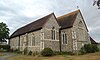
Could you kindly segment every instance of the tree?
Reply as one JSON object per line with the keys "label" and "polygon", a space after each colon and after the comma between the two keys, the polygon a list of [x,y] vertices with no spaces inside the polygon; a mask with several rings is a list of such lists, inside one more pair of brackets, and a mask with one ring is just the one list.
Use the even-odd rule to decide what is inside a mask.
{"label": "tree", "polygon": [[6,42],[6,41],[9,37],[9,29],[5,23],[1,22],[0,25],[0,43],[5,42]]}
{"label": "tree", "polygon": [[100,8],[100,0],[94,0],[93,7],[96,3],[98,7],[99,10]]}

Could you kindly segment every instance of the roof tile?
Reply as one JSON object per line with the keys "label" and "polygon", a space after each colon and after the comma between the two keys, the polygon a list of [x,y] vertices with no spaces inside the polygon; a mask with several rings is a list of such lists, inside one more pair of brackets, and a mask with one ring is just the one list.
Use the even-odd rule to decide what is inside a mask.
{"label": "roof tile", "polygon": [[46,21],[47,19],[48,21],[48,19],[53,13],[50,14],[40,19],[33,22],[22,27],[16,30],[10,37],[10,38],[23,34],[36,30],[42,28],[42,27]]}

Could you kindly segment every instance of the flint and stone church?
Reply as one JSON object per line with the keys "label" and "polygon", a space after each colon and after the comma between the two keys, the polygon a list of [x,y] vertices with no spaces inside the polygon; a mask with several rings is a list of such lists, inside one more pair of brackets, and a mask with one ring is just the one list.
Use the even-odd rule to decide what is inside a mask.
{"label": "flint and stone church", "polygon": [[48,48],[48,47],[52,49],[54,51],[69,51],[67,52],[72,51],[70,52],[78,51],[80,50],[83,45],[84,47],[84,44],[91,44],[90,39],[90,37],[88,33],[88,30],[83,17],[80,11],[81,10],[77,10],[75,11],[74,11],[59,17],[56,17],[54,13],[52,13],[37,20],[20,28],[15,31],[10,37],[10,43],[11,49],[16,50],[14,49],[19,49],[20,51],[24,51],[22,50],[27,49],[27,51],[31,51],[34,52],[38,51],[39,52],[43,50],[44,48]]}

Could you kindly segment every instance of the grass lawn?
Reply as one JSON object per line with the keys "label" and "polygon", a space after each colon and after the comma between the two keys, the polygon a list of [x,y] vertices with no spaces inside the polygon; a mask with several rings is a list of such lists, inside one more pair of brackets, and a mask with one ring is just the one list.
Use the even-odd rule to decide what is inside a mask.
{"label": "grass lawn", "polygon": [[72,56],[68,55],[60,55],[49,57],[40,57],[34,56],[36,57],[32,56],[20,55],[19,55],[12,57],[11,57],[6,60],[100,60],[100,52],[95,52],[97,53],[92,53],[84,55],[76,55]]}

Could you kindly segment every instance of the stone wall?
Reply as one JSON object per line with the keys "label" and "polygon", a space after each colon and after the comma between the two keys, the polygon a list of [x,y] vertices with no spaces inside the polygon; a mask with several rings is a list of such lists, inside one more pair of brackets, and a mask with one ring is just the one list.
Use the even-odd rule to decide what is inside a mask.
{"label": "stone wall", "polygon": [[15,37],[15,38],[10,39],[10,43],[11,49],[15,49],[14,50],[18,49],[19,41],[19,37]]}
{"label": "stone wall", "polygon": [[20,46],[20,51],[23,51],[26,47],[27,42],[26,44],[27,41],[26,38],[27,34],[23,34],[25,35],[21,35],[20,38],[20,44],[19,48]]}
{"label": "stone wall", "polygon": [[[67,29],[65,29],[61,30],[61,35],[63,31],[64,32],[67,34],[67,44],[62,44],[62,38],[61,40],[61,50],[64,51],[72,51],[72,45],[73,47],[72,41],[73,43],[72,38],[72,36],[71,31],[72,33],[71,28]],[[62,35],[60,36],[62,37]]]}
{"label": "stone wall", "polygon": [[58,41],[56,40],[57,41],[48,40],[44,40],[44,48],[48,48],[48,47],[52,49],[54,51],[60,51],[59,43],[59,39]]}
{"label": "stone wall", "polygon": [[[36,52],[36,51],[40,52],[40,47],[41,35],[41,30],[37,30],[39,31],[33,31],[35,32],[28,33],[28,46],[27,47],[28,51],[31,51]],[[35,39],[35,44],[33,46],[32,43],[33,43],[32,40]],[[34,38],[33,39],[33,37],[34,37]]]}
{"label": "stone wall", "polygon": [[[52,15],[50,19],[47,21],[42,30],[44,34],[44,39],[43,40],[44,44],[44,48],[47,48],[48,47],[55,51],[59,51],[60,50],[59,43],[59,28],[60,28],[54,16]],[[54,28],[55,32],[55,39],[52,39],[52,28]]]}
{"label": "stone wall", "polygon": [[[26,47],[28,51],[40,51],[40,44],[41,38],[40,40],[41,36],[40,34],[41,30],[38,30],[38,31],[27,33],[20,36],[16,37],[10,39],[10,45],[12,49],[18,49],[19,48],[21,50],[19,51],[23,51]],[[34,33],[35,41],[35,46],[32,45],[32,41],[33,35]],[[19,40],[19,39],[20,39],[21,40]],[[20,44],[19,42],[20,41]],[[19,46],[19,45],[20,45],[21,46]]]}
{"label": "stone wall", "polygon": [[[28,51],[35,51],[33,52],[37,51],[39,52],[45,48],[49,47],[50,48],[54,50],[54,51],[58,51],[60,50],[59,41],[59,30],[60,28],[54,16],[53,14],[50,19],[49,17],[49,21],[48,19],[41,30],[39,30],[32,32],[24,34],[20,36],[15,37],[10,39],[10,44],[11,48],[16,49],[18,49],[19,47],[20,51],[23,51],[26,47]],[[83,17],[79,14],[81,13],[79,13],[76,18],[76,19],[72,28],[62,29],[61,31],[61,35],[64,31],[66,33],[67,37],[67,44],[62,44],[62,38],[61,41],[61,50],[63,51],[67,51],[80,50],[81,47],[85,44],[91,43],[90,42],[90,41],[89,37],[90,39],[87,28],[86,27],[85,23],[82,18]],[[52,30],[56,31],[55,32],[55,39],[52,39]],[[33,38],[35,42],[33,46]],[[19,42],[20,40],[20,44]]]}
{"label": "stone wall", "polygon": [[[76,50],[80,50],[83,45],[84,47],[84,44],[86,44],[90,43],[90,39],[87,28],[86,27],[85,21],[83,20],[81,14],[79,12],[74,23],[72,30],[72,32],[75,32],[74,36],[75,34],[76,36],[75,40],[74,38],[73,41],[76,40],[76,42],[72,42],[74,43],[72,44],[77,43],[76,48],[77,46]],[[73,47],[73,49],[74,49],[74,48]]]}
{"label": "stone wall", "polygon": [[[58,51],[59,49],[59,26],[54,16],[52,16],[44,25],[43,29],[28,33],[24,34],[20,36],[16,37],[10,39],[10,44],[13,49],[15,49],[16,46],[18,49],[18,42],[20,46],[19,47],[20,51],[23,51],[26,47],[28,51],[39,51],[39,53],[42,49],[41,48],[41,42],[44,43],[43,49],[44,48],[49,47],[53,49],[54,50]],[[51,33],[52,27],[55,27],[56,35],[56,40],[55,41],[51,39],[52,34]],[[35,45],[34,46],[32,45],[33,41],[32,43],[33,40],[33,36],[35,40]],[[20,40],[20,44],[19,42]]]}

